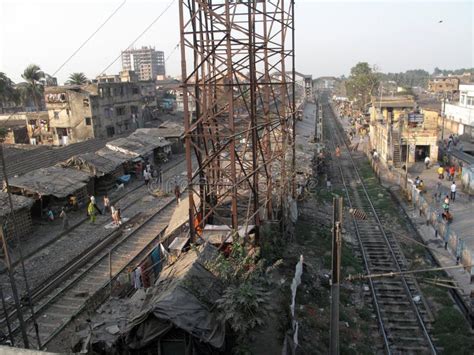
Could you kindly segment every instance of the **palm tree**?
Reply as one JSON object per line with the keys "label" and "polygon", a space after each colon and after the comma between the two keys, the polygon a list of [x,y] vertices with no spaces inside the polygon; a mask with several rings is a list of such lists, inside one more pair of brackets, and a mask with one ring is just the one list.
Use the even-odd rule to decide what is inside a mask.
{"label": "palm tree", "polygon": [[15,86],[12,80],[6,76],[3,72],[0,72],[0,107],[3,112],[3,108],[6,102],[13,102],[18,103],[19,100],[19,96],[17,91],[15,90]]}
{"label": "palm tree", "polygon": [[87,83],[88,81],[88,80],[84,73],[80,72],[77,72],[70,74],[69,79],[66,83],[66,84],[71,85],[82,85]]}
{"label": "palm tree", "polygon": [[43,85],[39,81],[46,76],[38,65],[34,64],[30,64],[25,70],[23,74],[21,75],[25,82],[19,84],[18,88],[21,94],[23,102],[26,103],[31,100],[33,100],[37,112],[40,108],[40,104],[44,89]]}

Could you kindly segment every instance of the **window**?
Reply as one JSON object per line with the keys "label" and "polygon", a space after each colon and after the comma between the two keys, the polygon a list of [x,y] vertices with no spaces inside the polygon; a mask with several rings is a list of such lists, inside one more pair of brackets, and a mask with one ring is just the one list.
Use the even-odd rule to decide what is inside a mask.
{"label": "window", "polygon": [[93,123],[92,122],[91,117],[85,117],[85,124],[89,126]]}
{"label": "window", "polygon": [[115,128],[111,126],[110,126],[106,128],[107,135],[108,137],[112,137],[115,133]]}
{"label": "window", "polygon": [[138,114],[138,107],[136,106],[132,106],[134,105],[130,106],[131,114]]}
{"label": "window", "polygon": [[55,119],[59,119],[59,111],[54,111],[54,117]]}
{"label": "window", "polygon": [[474,106],[474,97],[472,96],[468,96],[467,99],[467,105],[470,106]]}
{"label": "window", "polygon": [[132,94],[139,94],[139,88],[137,87],[133,87],[132,90]]}
{"label": "window", "polygon": [[121,116],[125,115],[125,107],[123,106],[119,106],[121,107],[116,107],[116,114],[117,116]]}
{"label": "window", "polygon": [[69,118],[70,115],[70,110],[68,109],[66,109],[66,113]]}
{"label": "window", "polygon": [[108,107],[105,107],[104,110],[104,115],[106,118],[110,118],[112,117],[113,109]]}
{"label": "window", "polygon": [[90,105],[90,103],[88,98],[84,98],[86,99],[83,99],[83,106],[85,107],[89,107]]}

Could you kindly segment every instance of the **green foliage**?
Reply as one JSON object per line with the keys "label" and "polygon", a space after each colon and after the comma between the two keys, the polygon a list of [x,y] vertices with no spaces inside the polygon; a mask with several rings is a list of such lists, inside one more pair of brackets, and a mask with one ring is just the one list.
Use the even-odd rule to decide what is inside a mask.
{"label": "green foliage", "polygon": [[359,108],[363,108],[370,100],[371,95],[375,94],[379,85],[379,78],[375,71],[370,67],[368,63],[364,62],[358,62],[355,66],[351,68],[351,72],[349,77],[346,83],[346,89],[348,97],[356,102],[356,104]]}
{"label": "green foliage", "polygon": [[4,74],[4,73],[0,72],[0,103],[3,107],[4,102],[11,101],[18,103],[19,101],[19,97],[18,93],[15,89],[13,81]]}
{"label": "green foliage", "polygon": [[[249,255],[246,249],[242,243],[238,241],[235,241],[233,245],[229,256],[227,257],[221,253],[219,255],[216,259],[207,263],[206,267],[215,274],[227,285],[234,285],[253,277],[256,270],[262,271],[261,262],[257,263],[254,255]],[[238,239],[237,236],[234,240]]]}
{"label": "green foliage", "polygon": [[34,64],[30,64],[25,70],[23,74],[21,75],[25,82],[19,84],[18,88],[22,102],[26,105],[31,100],[33,101],[37,110],[41,109],[40,108],[40,103],[44,90],[44,86],[38,81],[46,76],[38,65]]}
{"label": "green foliage", "polygon": [[264,324],[264,316],[272,309],[269,305],[269,293],[265,288],[250,281],[246,280],[238,285],[231,285],[225,291],[222,297],[217,302],[217,308],[219,311],[219,319],[228,323],[233,331],[237,333],[239,337],[244,337],[251,329]]}
{"label": "green foliage", "polygon": [[88,78],[86,77],[84,73],[80,72],[76,72],[71,74],[70,75],[68,81],[67,80],[66,84],[71,85],[82,85],[87,83],[88,82]]}
{"label": "green foliage", "polygon": [[453,70],[439,69],[441,68],[435,67],[433,74],[435,76],[440,76],[438,75],[446,76],[451,74],[452,75],[461,75],[464,73],[469,73],[474,74],[474,68],[464,68]]}
{"label": "green foliage", "polygon": [[470,333],[469,328],[465,320],[459,311],[451,306],[449,307],[445,307],[438,312],[433,331],[434,335],[439,339],[439,345],[443,347],[445,354],[472,354],[474,350],[474,339]]}
{"label": "green foliage", "polygon": [[416,86],[426,88],[430,75],[427,71],[420,69],[415,69],[413,70],[407,70],[406,72],[394,73],[381,73],[380,76],[381,80],[386,81],[394,81],[399,86],[406,88],[410,88]]}

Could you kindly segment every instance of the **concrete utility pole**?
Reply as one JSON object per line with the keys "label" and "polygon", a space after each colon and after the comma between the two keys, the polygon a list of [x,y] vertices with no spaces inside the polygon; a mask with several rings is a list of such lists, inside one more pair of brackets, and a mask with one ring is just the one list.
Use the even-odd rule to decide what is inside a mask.
{"label": "concrete utility pole", "polygon": [[331,311],[330,334],[330,355],[339,355],[339,292],[341,257],[342,236],[341,238],[342,226],[343,202],[343,197],[337,197],[333,199],[333,205],[332,254],[332,272],[331,295]]}

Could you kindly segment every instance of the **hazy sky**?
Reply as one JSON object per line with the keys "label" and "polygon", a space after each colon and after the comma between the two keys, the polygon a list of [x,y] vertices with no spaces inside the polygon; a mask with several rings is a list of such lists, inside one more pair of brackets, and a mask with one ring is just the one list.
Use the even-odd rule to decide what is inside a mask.
{"label": "hazy sky", "polygon": [[[380,70],[393,72],[421,68],[432,71],[434,67],[447,68],[474,67],[474,1],[348,1],[296,0],[296,32],[297,70],[314,76],[347,74],[352,66],[359,61],[366,61],[377,66]],[[28,64],[36,63],[47,73],[53,74],[59,67],[77,48],[124,0],[0,0],[0,71],[5,73],[15,81],[21,81],[21,73]],[[128,0],[118,12],[78,53],[69,63],[56,74],[61,84],[73,72],[81,71],[91,78],[102,72],[151,22],[173,0]],[[175,0],[172,6],[160,20],[139,40],[135,46],[150,45],[165,51],[166,58],[179,41],[178,14],[178,0]],[[167,73],[173,75],[180,75],[180,52],[176,49],[167,62]],[[120,70],[121,62],[120,58],[106,73],[116,73]]]}

